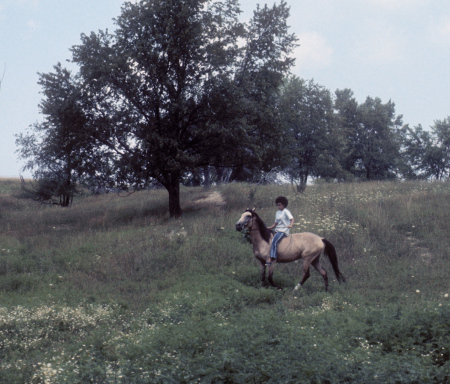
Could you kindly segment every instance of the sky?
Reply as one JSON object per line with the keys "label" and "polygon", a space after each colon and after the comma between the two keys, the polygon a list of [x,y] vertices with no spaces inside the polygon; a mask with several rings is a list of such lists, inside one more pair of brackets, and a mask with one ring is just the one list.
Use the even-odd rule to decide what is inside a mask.
{"label": "sky", "polygon": [[[422,125],[426,130],[437,120],[442,120],[450,116],[450,1],[444,0],[285,0],[291,9],[290,32],[297,34],[299,46],[293,51],[297,61],[292,73],[304,79],[311,80],[334,92],[338,89],[350,88],[359,103],[363,103],[367,97],[379,97],[383,102],[394,101],[397,115],[403,115],[403,122],[412,126]],[[25,161],[17,159],[15,135],[26,132],[31,124],[42,121],[38,106],[42,98],[38,73],[50,73],[58,62],[70,68],[71,47],[80,43],[80,35],[107,29],[112,32],[115,28],[113,19],[119,15],[123,0],[0,0],[0,162],[0,177],[30,177],[30,172],[21,172]],[[274,0],[241,0],[242,20],[250,18],[257,4],[273,6]]]}

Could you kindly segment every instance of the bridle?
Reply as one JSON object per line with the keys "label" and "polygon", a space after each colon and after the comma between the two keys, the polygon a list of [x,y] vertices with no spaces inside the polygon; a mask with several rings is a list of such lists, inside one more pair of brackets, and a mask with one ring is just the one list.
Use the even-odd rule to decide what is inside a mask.
{"label": "bridle", "polygon": [[260,228],[252,229],[254,228],[249,228],[249,225],[251,222],[253,227],[253,223],[254,217],[251,211],[246,211],[249,212],[251,214],[251,218],[248,221],[243,227],[243,229],[245,229],[249,231],[249,232],[254,231],[258,231],[259,229]]}

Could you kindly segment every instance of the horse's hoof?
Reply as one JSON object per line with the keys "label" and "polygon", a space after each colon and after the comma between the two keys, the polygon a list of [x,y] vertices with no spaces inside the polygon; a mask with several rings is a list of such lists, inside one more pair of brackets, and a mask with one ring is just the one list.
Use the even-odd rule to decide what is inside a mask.
{"label": "horse's hoof", "polygon": [[294,291],[295,291],[299,290],[302,286],[299,284],[295,286],[293,290]]}

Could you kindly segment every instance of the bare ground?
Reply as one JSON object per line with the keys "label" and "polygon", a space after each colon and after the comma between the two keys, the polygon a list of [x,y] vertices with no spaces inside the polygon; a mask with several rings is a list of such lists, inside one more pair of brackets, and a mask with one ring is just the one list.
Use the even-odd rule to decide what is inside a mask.
{"label": "bare ground", "polygon": [[226,204],[224,199],[222,195],[218,192],[216,191],[212,191],[214,192],[207,193],[209,194],[205,197],[195,200],[193,203],[198,206],[199,205],[206,206],[204,205],[217,206],[222,206]]}
{"label": "bare ground", "polygon": [[405,239],[409,244],[417,253],[418,257],[420,257],[424,263],[429,264],[430,264],[432,259],[432,255],[429,250],[425,247],[420,245],[420,240],[416,238],[409,232],[410,233],[406,233],[406,235]]}

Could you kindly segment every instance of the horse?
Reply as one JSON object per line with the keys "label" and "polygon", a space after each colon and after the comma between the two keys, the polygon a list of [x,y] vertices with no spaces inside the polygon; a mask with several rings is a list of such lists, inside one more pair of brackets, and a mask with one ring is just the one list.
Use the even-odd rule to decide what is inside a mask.
{"label": "horse", "polygon": [[345,282],[345,278],[339,269],[336,251],[332,243],[325,239],[315,234],[307,232],[292,234],[284,238],[278,243],[277,252],[277,258],[270,263],[270,252],[271,242],[274,235],[266,226],[254,210],[247,209],[236,224],[236,230],[241,231],[246,228],[249,230],[252,243],[254,256],[260,262],[261,280],[263,285],[267,285],[266,276],[266,264],[269,263],[268,281],[271,286],[281,289],[283,288],[273,281],[273,273],[276,263],[287,263],[295,261],[299,259],[303,259],[303,264],[302,268],[303,272],[302,280],[295,286],[294,291],[302,287],[310,275],[310,264],[322,275],[325,285],[325,291],[328,291],[328,279],[326,270],[320,264],[319,259],[322,252],[328,257],[332,266],[334,272],[339,283]]}

